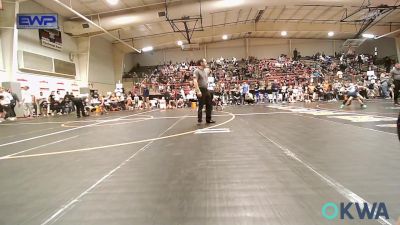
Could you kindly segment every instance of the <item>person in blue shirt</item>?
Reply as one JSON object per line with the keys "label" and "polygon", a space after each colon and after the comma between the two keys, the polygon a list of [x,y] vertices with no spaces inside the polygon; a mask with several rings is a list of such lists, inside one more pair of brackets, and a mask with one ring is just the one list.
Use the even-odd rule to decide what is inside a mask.
{"label": "person in blue shirt", "polygon": [[242,89],[242,106],[244,103],[246,94],[249,93],[249,84],[248,86],[247,82],[243,82]]}
{"label": "person in blue shirt", "polygon": [[254,89],[255,93],[255,100],[257,104],[260,100],[260,86],[258,81],[255,85]]}

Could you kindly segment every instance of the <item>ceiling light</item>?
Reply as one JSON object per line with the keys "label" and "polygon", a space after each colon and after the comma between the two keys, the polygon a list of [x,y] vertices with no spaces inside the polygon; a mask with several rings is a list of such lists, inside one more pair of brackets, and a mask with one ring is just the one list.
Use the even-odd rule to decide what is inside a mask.
{"label": "ceiling light", "polygon": [[233,7],[238,6],[244,3],[244,0],[219,0],[221,1],[217,1],[215,6],[222,8],[225,7]]}
{"label": "ceiling light", "polygon": [[223,40],[227,40],[228,39],[228,35],[223,35],[222,38]]}
{"label": "ceiling light", "polygon": [[329,33],[328,31],[328,36],[330,37],[334,36],[334,32],[330,31]]}
{"label": "ceiling light", "polygon": [[107,0],[108,4],[113,5],[115,5],[119,3],[119,0]]}
{"label": "ceiling light", "polygon": [[112,22],[116,25],[124,25],[132,23],[135,19],[135,17],[133,16],[121,16],[123,17],[119,17],[112,19]]}
{"label": "ceiling light", "polygon": [[287,36],[287,31],[282,31],[281,34],[281,36]]}
{"label": "ceiling light", "polygon": [[376,36],[372,34],[363,33],[365,34],[362,34],[362,37],[367,38],[373,38]]}
{"label": "ceiling light", "polygon": [[153,47],[152,46],[149,46],[142,48],[143,53],[144,52],[148,52],[153,50]]}
{"label": "ceiling light", "polygon": [[183,44],[183,43],[180,39],[178,42],[177,40],[177,45],[180,46],[184,45]]}

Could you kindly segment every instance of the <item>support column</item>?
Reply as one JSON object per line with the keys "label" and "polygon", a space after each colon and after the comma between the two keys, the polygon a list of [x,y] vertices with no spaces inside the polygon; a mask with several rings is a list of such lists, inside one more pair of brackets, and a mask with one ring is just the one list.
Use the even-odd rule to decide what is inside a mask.
{"label": "support column", "polygon": [[249,57],[249,38],[246,38],[245,41],[245,56],[247,60]]}
{"label": "support column", "polygon": [[293,40],[289,39],[289,54],[288,55],[293,58],[294,57],[292,49],[292,41]]}
{"label": "support column", "polygon": [[0,78],[0,81],[5,81],[12,82],[16,81],[16,74],[18,70],[18,31],[16,28],[16,19],[15,21],[16,16],[19,11],[19,3],[18,1],[14,3],[8,2],[4,2],[4,11],[7,10],[13,11],[15,13],[11,13],[6,17],[6,21],[0,23],[2,28],[1,29],[1,39],[2,51],[4,63],[4,68],[5,72],[3,73],[3,77]]}
{"label": "support column", "polygon": [[204,59],[208,60],[207,57],[207,44],[204,44]]}
{"label": "support column", "polygon": [[[124,71],[123,66],[124,68],[124,61],[125,55],[126,53],[120,50],[118,47],[114,46],[113,47],[113,56],[114,74],[114,79],[117,84],[120,80],[122,84],[122,78]],[[130,91],[130,87],[123,87],[129,89]],[[165,51],[164,50],[164,54],[165,56]],[[164,63],[165,61],[165,57],[164,58]]]}
{"label": "support column", "polygon": [[161,50],[163,51],[163,64],[166,64],[167,61],[166,56],[166,50],[165,49]]}
{"label": "support column", "polygon": [[396,61],[400,63],[400,37],[396,37],[398,38],[395,38],[396,44],[397,56],[397,60],[399,61]]}
{"label": "support column", "polygon": [[78,45],[77,64],[78,68],[77,69],[77,74],[76,79],[79,83],[80,88],[81,87],[88,87],[88,81],[89,67],[90,47],[90,37],[82,37],[78,39]]}
{"label": "support column", "polygon": [[336,40],[333,40],[333,54],[335,57],[336,49]]}

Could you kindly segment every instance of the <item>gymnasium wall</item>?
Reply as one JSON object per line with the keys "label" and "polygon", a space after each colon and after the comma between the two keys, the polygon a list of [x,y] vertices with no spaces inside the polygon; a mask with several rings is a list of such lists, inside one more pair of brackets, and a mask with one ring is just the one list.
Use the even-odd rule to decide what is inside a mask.
{"label": "gymnasium wall", "polygon": [[[75,39],[67,35],[62,32],[62,41],[63,47],[61,51],[46,47],[42,46],[40,42],[39,35],[39,31],[35,29],[19,29],[18,32],[18,49],[46,56],[55,58],[66,61],[70,61],[70,52],[77,52],[77,43]],[[53,12],[32,1],[27,1],[20,3],[20,13],[51,13]],[[60,21],[59,22],[60,27],[63,23],[63,17],[59,16]]]}
{"label": "gymnasium wall", "polygon": [[[78,51],[76,40],[62,32],[62,42],[63,46],[61,51],[42,46],[39,37],[39,31],[35,29],[20,29],[18,32],[18,51],[25,51],[69,62],[73,62],[70,57],[70,53]],[[47,94],[51,91],[62,90],[61,92],[76,90],[80,88],[75,87],[76,83],[74,79],[53,77],[54,76],[48,76],[37,73],[31,73],[18,71],[14,78],[21,83],[21,86],[25,85],[29,85],[34,94],[37,94],[41,89]],[[20,3],[20,13],[51,13],[53,12],[32,1],[25,1]],[[59,15],[59,24],[62,25],[63,18]],[[49,88],[45,89],[42,88]]]}
{"label": "gymnasium wall", "polygon": [[[77,52],[85,52],[84,48],[79,50],[78,39],[72,37],[62,32],[62,42],[63,46],[61,51],[42,46],[39,37],[39,31],[34,29],[20,29],[18,32],[18,52],[25,51],[65,61],[75,63],[77,72],[77,78],[62,78],[44,75],[39,72],[34,72],[18,71],[15,75],[14,79],[23,85],[28,84],[35,95],[42,89],[45,83],[49,88],[48,92],[59,89],[67,91],[78,89],[75,85],[80,83],[81,75],[86,77],[86,71],[79,71],[80,68],[78,62]],[[113,49],[112,44],[101,36],[91,37],[90,43],[89,60],[82,63],[89,63],[88,73],[87,76],[90,88],[105,92],[115,90],[115,79],[113,59]],[[7,35],[7,30],[0,30],[0,40],[1,45],[0,50],[3,54],[0,55],[0,82],[9,80],[5,71],[4,54],[7,57],[6,53],[11,51],[12,46],[1,38],[2,36]],[[24,1],[20,3],[20,13],[52,13],[52,11],[32,1]],[[59,23],[61,31],[64,18],[59,15]],[[85,85],[84,81],[81,85]]]}
{"label": "gymnasium wall", "polygon": [[[0,73],[5,70],[4,62],[3,58],[3,54],[2,43],[1,45],[2,41],[1,30],[0,31]],[[1,78],[1,74],[0,76]]]}
{"label": "gymnasium wall", "polygon": [[108,91],[113,91],[115,88],[114,68],[113,59],[112,43],[106,40],[102,36],[98,36],[90,38],[90,45],[89,68],[89,72],[88,76],[89,86],[91,89],[95,89],[102,93],[106,93]]}
{"label": "gymnasium wall", "polygon": [[[235,57],[239,59],[247,57],[246,39],[239,39],[235,40],[225,41],[201,45],[201,50],[197,51],[182,51],[177,47],[173,49],[169,49],[139,54],[132,53],[127,55],[125,58],[125,72],[129,71],[138,63],[143,66],[156,65],[162,64],[171,60],[173,62],[178,62],[203,58],[211,59],[220,57],[227,58]],[[340,52],[342,48],[343,40],[325,40],[303,39],[278,39],[256,38],[250,38],[248,41],[248,56],[254,56],[258,58],[276,58],[281,54],[293,55],[291,54],[296,47],[302,56],[310,56],[318,52],[323,52],[329,55],[333,55],[335,51]]]}
{"label": "gymnasium wall", "polygon": [[0,69],[0,85],[1,83],[6,81],[5,77],[7,76],[6,72],[4,70]]}
{"label": "gymnasium wall", "polygon": [[12,58],[9,53],[10,52],[12,51],[13,44],[12,46],[13,31],[10,29],[1,29],[0,34],[0,43],[2,51],[2,62],[0,62],[2,64],[2,68],[0,70],[0,82],[3,82],[8,80],[9,79],[9,75],[6,71],[8,68],[9,70],[8,65],[12,62]]}
{"label": "gymnasium wall", "polygon": [[2,31],[0,28],[0,83],[6,81],[5,79],[7,75],[6,76],[5,68],[4,55],[3,50]]}
{"label": "gymnasium wall", "polygon": [[375,50],[375,47],[377,47],[378,53],[378,58],[382,58],[386,56],[397,58],[396,43],[394,38],[385,37],[377,40],[371,39],[366,40],[360,47],[356,49],[357,54],[358,53],[363,53],[374,54]]}

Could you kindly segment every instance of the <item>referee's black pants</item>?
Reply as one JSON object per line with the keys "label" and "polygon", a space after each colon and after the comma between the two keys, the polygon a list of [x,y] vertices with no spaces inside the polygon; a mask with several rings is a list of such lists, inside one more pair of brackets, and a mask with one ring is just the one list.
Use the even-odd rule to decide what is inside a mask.
{"label": "referee's black pants", "polygon": [[73,102],[76,107],[76,113],[78,118],[81,117],[81,112],[82,114],[82,116],[86,116],[85,113],[85,111],[82,99],[77,99],[73,100]]}
{"label": "referee's black pants", "polygon": [[199,98],[198,117],[198,122],[201,122],[202,120],[202,111],[205,104],[206,110],[206,122],[210,122],[211,121],[212,109],[212,95],[208,90],[207,88],[200,88],[201,94],[203,95]]}
{"label": "referee's black pants", "polygon": [[394,80],[394,86],[395,84],[394,91],[394,103],[397,104],[399,103],[398,98],[399,98],[400,84],[400,80]]}
{"label": "referee's black pants", "polygon": [[397,129],[399,141],[400,141],[400,112],[399,114],[397,124]]}

